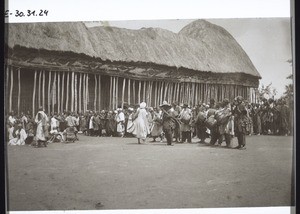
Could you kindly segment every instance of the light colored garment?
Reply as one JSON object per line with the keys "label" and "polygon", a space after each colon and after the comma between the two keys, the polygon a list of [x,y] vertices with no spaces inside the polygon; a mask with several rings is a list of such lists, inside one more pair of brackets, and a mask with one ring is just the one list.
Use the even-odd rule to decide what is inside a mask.
{"label": "light colored garment", "polygon": [[53,118],[52,116],[50,125],[51,131],[56,130],[57,130],[58,126],[59,127],[58,121],[54,116]]}
{"label": "light colored garment", "polygon": [[66,120],[67,124],[68,127],[72,127],[76,126],[76,124],[75,117],[71,116],[67,116],[65,120]]}
{"label": "light colored garment", "polygon": [[10,140],[14,138],[13,134],[14,128],[15,127],[12,127],[8,129],[9,139]]}
{"label": "light colored garment", "polygon": [[180,113],[179,115],[179,119],[183,122],[180,125],[180,129],[182,132],[191,131],[191,127],[192,128],[190,124],[190,121],[192,117],[192,113],[191,109],[187,108],[183,108]]}
{"label": "light colored garment", "polygon": [[127,132],[129,133],[133,133],[135,126],[133,121],[132,120],[132,114],[133,116],[132,112],[128,117],[127,126]]}
{"label": "light colored garment", "polygon": [[44,127],[47,125],[48,119],[47,115],[42,111],[39,111],[36,116],[35,119],[36,124],[37,122],[36,137],[37,140],[46,141]]}
{"label": "light colored garment", "polygon": [[24,130],[26,127],[27,122],[28,124],[28,120],[26,116],[24,116],[26,115],[22,116],[21,120]]}
{"label": "light colored garment", "polygon": [[145,109],[138,109],[138,116],[134,121],[135,126],[133,134],[138,138],[143,140],[146,139],[147,135],[150,134],[150,129],[147,116],[148,113],[147,112]]}
{"label": "light colored garment", "polygon": [[22,130],[17,130],[15,133],[17,137],[13,138],[9,140],[8,145],[25,145],[25,141],[27,137],[27,135],[24,129],[20,129]]}
{"label": "light colored garment", "polygon": [[89,129],[94,129],[94,116],[91,116],[90,120],[89,121]]}
{"label": "light colored garment", "polygon": [[8,119],[9,124],[13,126],[14,125],[16,121],[15,117],[11,116],[9,116]]}
{"label": "light colored garment", "polygon": [[120,133],[124,133],[125,129],[124,123],[125,121],[125,116],[123,112],[121,112],[117,115],[116,119],[117,123],[117,132]]}
{"label": "light colored garment", "polygon": [[162,113],[161,111],[159,112],[154,112],[153,121],[153,125],[151,131],[151,136],[153,137],[157,137],[161,135],[163,131],[162,120]]}

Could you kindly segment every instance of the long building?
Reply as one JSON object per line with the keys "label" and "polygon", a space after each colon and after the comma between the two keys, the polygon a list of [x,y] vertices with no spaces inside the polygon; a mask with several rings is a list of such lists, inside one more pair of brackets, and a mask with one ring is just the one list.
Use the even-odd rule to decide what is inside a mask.
{"label": "long building", "polygon": [[187,103],[192,106],[203,102],[208,103],[211,98],[220,101],[225,98],[232,99],[239,94],[252,102],[256,101],[256,93],[259,83],[260,75],[246,53],[231,35],[223,28],[203,20],[197,20],[186,26],[179,33],[157,28],[143,28],[139,30],[132,30],[106,26],[88,28],[83,22],[69,23],[25,23],[7,24],[7,28],[5,72],[6,80],[6,102],[7,111],[23,112],[30,111],[34,114],[41,105],[47,112],[78,111],[112,109],[125,104],[131,105],[145,101],[150,106],[157,106],[165,100],[172,102]]}

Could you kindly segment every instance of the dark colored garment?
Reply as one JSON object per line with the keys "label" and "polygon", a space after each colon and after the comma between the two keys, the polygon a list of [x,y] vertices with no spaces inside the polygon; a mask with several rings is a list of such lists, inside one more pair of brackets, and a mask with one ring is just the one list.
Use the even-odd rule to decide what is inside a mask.
{"label": "dark colored garment", "polygon": [[285,135],[288,134],[289,128],[289,118],[290,114],[289,109],[287,105],[282,105],[281,107],[280,105],[279,113],[280,117],[279,115],[280,121],[280,133],[281,135]]}
{"label": "dark colored garment", "polygon": [[115,136],[116,132],[117,123],[114,117],[114,115],[107,115],[106,131],[108,137],[109,136]]}
{"label": "dark colored garment", "polygon": [[245,105],[242,103],[241,103],[237,105],[235,111],[234,109],[235,119],[235,135],[237,136],[238,142],[239,147],[244,147],[246,144],[245,136],[247,133],[247,128],[248,122],[247,111]]}
{"label": "dark colored garment", "polygon": [[183,132],[182,133],[182,142],[185,142],[187,139],[188,143],[191,143],[191,131],[185,131]]}
{"label": "dark colored garment", "polygon": [[173,117],[174,117],[174,114],[170,110],[166,112],[163,112],[162,116],[162,120],[163,130],[165,134],[165,136],[167,140],[167,144],[170,145],[172,144],[173,132],[176,127],[176,123]]}
{"label": "dark colored garment", "polygon": [[211,145],[215,145],[215,144],[218,140],[218,144],[221,144],[222,142],[221,140],[220,142],[221,136],[219,131],[219,127],[217,126],[215,127],[211,129],[210,128],[211,138],[210,143]]}

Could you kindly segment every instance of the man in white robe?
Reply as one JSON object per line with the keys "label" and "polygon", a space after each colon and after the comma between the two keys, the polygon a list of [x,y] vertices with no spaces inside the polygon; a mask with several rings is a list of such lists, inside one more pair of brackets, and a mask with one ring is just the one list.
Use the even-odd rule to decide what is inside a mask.
{"label": "man in white robe", "polygon": [[39,147],[42,141],[43,143],[46,148],[45,126],[46,127],[48,120],[48,118],[46,114],[41,107],[40,107],[38,112],[35,117],[35,123],[37,124],[36,135],[36,137],[35,135],[38,145]]}

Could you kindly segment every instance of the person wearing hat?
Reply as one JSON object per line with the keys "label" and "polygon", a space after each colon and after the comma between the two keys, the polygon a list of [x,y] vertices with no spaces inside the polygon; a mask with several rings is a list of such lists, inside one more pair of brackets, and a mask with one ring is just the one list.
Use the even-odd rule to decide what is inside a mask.
{"label": "person wearing hat", "polygon": [[192,112],[190,108],[188,108],[188,104],[185,103],[183,106],[183,108],[180,113],[179,115],[179,119],[181,122],[180,128],[181,132],[182,140],[181,142],[183,143],[187,140],[188,143],[191,143],[191,131],[192,127],[191,124],[192,116]]}
{"label": "person wearing hat", "polygon": [[247,115],[247,110],[243,101],[243,97],[239,96],[235,98],[236,105],[233,111],[233,113],[235,120],[234,122],[235,126],[235,135],[237,136],[238,142],[238,146],[234,148],[239,149],[246,149],[246,141],[245,137],[247,133],[247,124],[248,120]]}
{"label": "person wearing hat", "polygon": [[162,110],[162,124],[164,133],[167,140],[167,145],[172,145],[173,136],[173,132],[176,126],[176,121],[174,112],[174,108],[173,110],[172,107],[167,101],[163,101],[163,104],[159,106]]}

